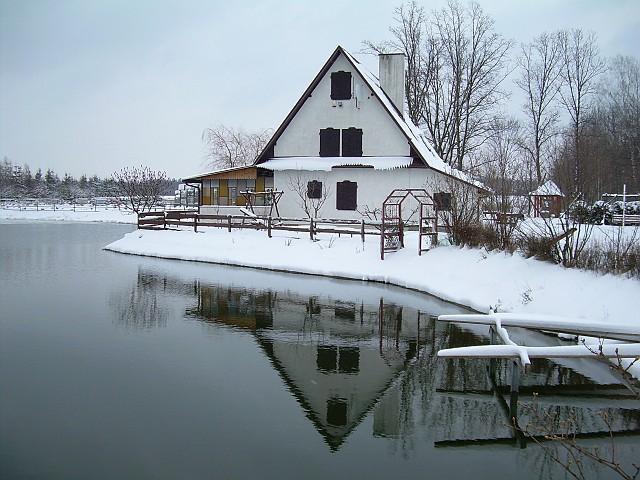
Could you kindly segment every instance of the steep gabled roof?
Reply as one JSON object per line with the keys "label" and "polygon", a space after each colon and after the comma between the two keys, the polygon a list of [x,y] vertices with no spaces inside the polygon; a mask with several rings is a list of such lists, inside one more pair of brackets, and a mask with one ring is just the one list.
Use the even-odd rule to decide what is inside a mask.
{"label": "steep gabled roof", "polygon": [[442,160],[420,131],[406,115],[402,115],[381,87],[378,78],[370,72],[356,59],[348,52],[339,45],[334,51],[273,135],[261,153],[255,160],[254,165],[258,165],[265,162],[272,157],[276,142],[336,60],[342,53],[352,66],[356,70],[367,86],[380,101],[383,107],[397,126],[404,134],[407,139],[412,150],[424,166],[482,189],[487,190],[485,186],[465,173],[451,167]]}
{"label": "steep gabled roof", "polygon": [[540,186],[535,190],[528,195],[532,196],[559,196],[564,197],[564,195],[556,183],[550,180],[549,180]]}

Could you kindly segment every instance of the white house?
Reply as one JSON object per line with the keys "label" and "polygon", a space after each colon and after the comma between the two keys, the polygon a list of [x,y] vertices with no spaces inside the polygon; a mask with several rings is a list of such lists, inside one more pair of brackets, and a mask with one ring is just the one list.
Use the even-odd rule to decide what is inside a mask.
{"label": "white house", "polygon": [[[461,182],[482,190],[482,186],[463,173],[446,165],[404,112],[404,54],[384,54],[379,56],[379,79],[369,72],[347,51],[338,46],[331,55],[274,134],[252,166],[245,168],[259,179],[261,174],[275,189],[285,191],[279,203],[280,214],[284,217],[304,217],[303,203],[324,203],[317,216],[328,218],[357,218],[365,211],[380,208],[387,195],[395,188],[426,188],[429,193],[447,190],[448,181]],[[228,204],[232,194],[215,204],[213,189],[219,187],[223,171],[187,179],[202,183],[202,207]]]}

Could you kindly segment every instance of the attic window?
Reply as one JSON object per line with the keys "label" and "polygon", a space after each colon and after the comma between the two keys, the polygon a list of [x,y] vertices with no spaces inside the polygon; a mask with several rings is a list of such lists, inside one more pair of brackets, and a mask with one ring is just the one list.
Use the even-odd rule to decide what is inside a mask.
{"label": "attic window", "polygon": [[362,136],[363,134],[362,129],[352,128],[344,129],[342,131],[342,157],[362,157]]}
{"label": "attic window", "polygon": [[336,157],[340,156],[340,129],[327,128],[325,129],[321,129],[319,134],[320,136],[320,150],[319,155],[322,157]]}
{"label": "attic window", "polygon": [[331,100],[347,100],[352,98],[351,85],[351,72],[340,71],[331,73]]}
{"label": "attic window", "polygon": [[321,182],[314,180],[309,182],[308,181],[307,190],[307,197],[311,199],[320,199],[322,196],[322,182]]}
{"label": "attic window", "polygon": [[342,182],[338,182],[336,186],[336,210],[348,210],[355,211],[357,207],[357,182],[344,181]]}

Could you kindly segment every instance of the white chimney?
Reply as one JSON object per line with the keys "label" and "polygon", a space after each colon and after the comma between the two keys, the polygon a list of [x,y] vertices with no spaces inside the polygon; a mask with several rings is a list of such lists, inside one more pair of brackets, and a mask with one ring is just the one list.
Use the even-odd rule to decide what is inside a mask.
{"label": "white chimney", "polygon": [[391,100],[394,105],[402,116],[404,112],[405,82],[405,58],[403,53],[392,53],[388,54],[379,54],[379,75],[380,85],[383,90]]}

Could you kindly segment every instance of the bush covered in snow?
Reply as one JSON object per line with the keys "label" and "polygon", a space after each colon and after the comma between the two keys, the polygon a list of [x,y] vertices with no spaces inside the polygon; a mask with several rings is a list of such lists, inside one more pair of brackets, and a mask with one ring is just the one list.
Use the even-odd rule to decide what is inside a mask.
{"label": "bush covered in snow", "polygon": [[640,201],[635,201],[623,203],[622,201],[608,202],[600,200],[589,206],[582,202],[578,202],[571,208],[570,213],[577,219],[585,223],[602,224],[611,224],[613,215],[621,215],[623,212],[628,215],[640,215]]}

